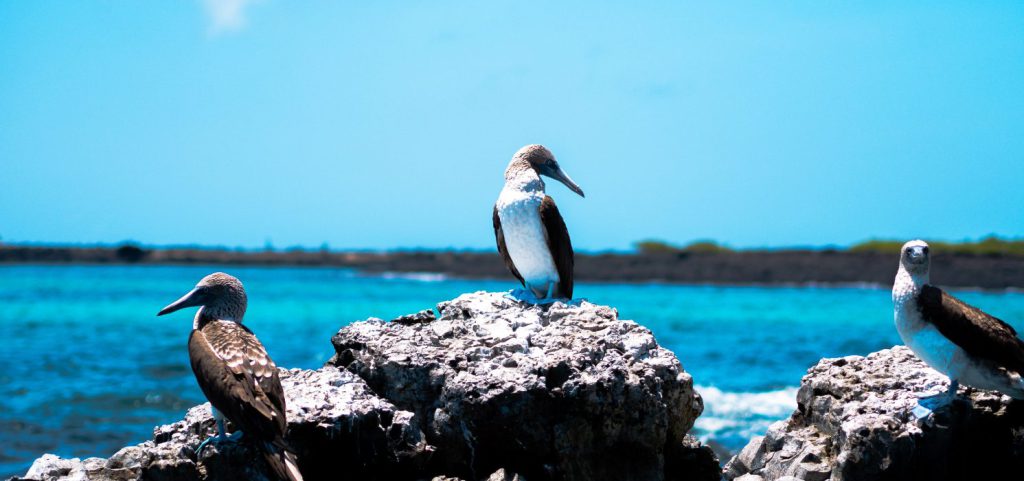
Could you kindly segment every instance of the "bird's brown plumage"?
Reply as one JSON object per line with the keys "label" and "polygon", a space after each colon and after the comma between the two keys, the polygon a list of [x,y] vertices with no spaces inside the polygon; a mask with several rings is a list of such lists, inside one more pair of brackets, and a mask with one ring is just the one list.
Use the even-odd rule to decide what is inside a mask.
{"label": "bird's brown plumage", "polygon": [[1000,367],[1024,375],[1024,343],[1010,325],[952,296],[938,288],[930,285],[924,285],[918,297],[918,306],[924,320],[936,326],[940,333],[973,357],[990,360]]}
{"label": "bird's brown plumage", "polygon": [[[559,282],[554,291],[557,297],[571,299],[574,287],[574,254],[568,231],[563,219],[558,210],[553,199],[549,196],[545,196],[539,209],[540,218],[544,229],[545,237],[559,276]],[[525,282],[516,267],[507,249],[497,206],[494,207],[492,218],[498,250],[507,267],[525,288]]]}
{"label": "bird's brown plumage", "polygon": [[261,440],[272,441],[282,437],[286,429],[285,404],[283,393],[276,366],[267,354],[261,343],[245,326],[231,321],[210,321],[192,332],[189,341],[189,353],[193,371],[202,390],[211,404],[248,435]]}
{"label": "bird's brown plumage", "polygon": [[558,210],[553,199],[546,195],[540,209],[541,221],[544,227],[548,245],[555,263],[559,278],[559,284],[555,292],[558,297],[572,299],[574,284],[574,254],[568,231],[563,219]]}
{"label": "bird's brown plumage", "polygon": [[291,472],[288,463],[295,467],[295,461],[284,439],[287,428],[285,398],[277,367],[255,335],[243,325],[233,321],[207,320],[190,334],[188,346],[191,365],[201,390],[214,407],[243,432],[247,438],[262,444],[268,463],[281,479],[302,479],[299,474]]}

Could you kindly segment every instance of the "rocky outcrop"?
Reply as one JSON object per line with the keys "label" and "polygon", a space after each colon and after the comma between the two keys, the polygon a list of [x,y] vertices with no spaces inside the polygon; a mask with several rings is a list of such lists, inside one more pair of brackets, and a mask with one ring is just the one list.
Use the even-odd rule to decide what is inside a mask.
{"label": "rocky outcrop", "polygon": [[[631,321],[618,320],[615,309],[583,302],[542,307],[518,303],[501,294],[475,293],[438,305],[439,316],[428,310],[387,322],[372,319],[345,327],[332,338],[337,353],[327,365],[316,371],[282,370],[289,420],[288,442],[296,449],[303,474],[308,481],[343,479],[380,480],[718,480],[721,473],[714,453],[687,434],[703,407],[690,378],[672,353],[658,346],[650,331]],[[62,459],[49,455],[37,459],[25,478],[43,481],[186,480],[271,480],[263,459],[244,442],[210,445],[199,456],[194,452],[201,441],[215,432],[208,404],[190,409],[184,420],[154,429],[154,439],[123,449],[108,459]]]}
{"label": "rocky outcrop", "polygon": [[807,373],[798,392],[798,408],[789,419],[773,425],[765,436],[754,439],[726,467],[726,478],[744,481],[801,480],[817,481],[940,480],[1024,479],[1024,404],[993,392],[961,387],[957,400],[922,421],[911,414],[918,397],[946,390],[948,379],[925,365],[903,346],[874,353],[866,357],[855,356],[822,360]]}
{"label": "rocky outcrop", "polygon": [[[557,303],[544,307],[517,302],[500,293],[474,293],[438,305],[439,317],[420,315],[421,323],[407,317],[400,323],[372,320],[346,326],[332,340],[337,353],[331,362],[363,377],[373,390],[401,408],[416,413],[429,444],[439,447],[432,461],[436,471],[472,480],[501,468],[529,479],[608,480],[718,479],[718,468],[713,454],[685,436],[704,407],[689,376],[672,353],[658,346],[649,330],[631,321],[619,320],[615,309],[583,302],[572,305]],[[712,467],[711,477],[697,478],[691,473]]]}
{"label": "rocky outcrop", "polygon": [[[287,396],[289,443],[302,455],[301,468],[308,479],[334,479],[342,468],[355,479],[411,479],[425,467],[433,449],[425,441],[419,428],[412,423],[413,413],[399,409],[374,394],[361,379],[351,373],[328,366],[315,371],[281,370],[282,382]],[[261,458],[246,442],[210,444],[198,456],[194,451],[201,441],[215,433],[215,425],[208,403],[189,409],[183,421],[155,428],[152,440],[120,450],[108,459],[64,460],[50,454],[36,460],[24,478],[45,481],[193,480],[274,480]]]}

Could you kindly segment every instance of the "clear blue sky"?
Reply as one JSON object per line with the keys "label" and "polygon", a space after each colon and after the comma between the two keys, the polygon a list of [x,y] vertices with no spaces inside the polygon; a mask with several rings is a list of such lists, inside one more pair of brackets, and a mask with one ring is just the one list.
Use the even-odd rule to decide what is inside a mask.
{"label": "clear blue sky", "polygon": [[325,242],[334,248],[493,247],[490,216],[508,158],[524,143],[545,143],[589,196],[584,199],[549,181],[578,249],[628,248],[636,239],[657,238],[680,242],[711,237],[737,247],[848,244],[871,237],[956,239],[1024,234],[1024,3],[1019,1],[795,2],[638,2],[408,1],[345,2],[264,0],[94,1],[0,1],[0,234],[4,241],[108,243],[131,239],[148,244],[318,246]]}

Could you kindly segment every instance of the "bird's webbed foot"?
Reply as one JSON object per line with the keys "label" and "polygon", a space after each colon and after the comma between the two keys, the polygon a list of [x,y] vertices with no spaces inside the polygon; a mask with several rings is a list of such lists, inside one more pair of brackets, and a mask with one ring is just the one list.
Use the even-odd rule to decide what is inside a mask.
{"label": "bird's webbed foot", "polygon": [[937,394],[925,396],[918,398],[917,405],[912,409],[912,413],[917,419],[926,421],[932,418],[935,412],[947,408],[952,402],[955,399],[959,385],[958,381],[951,381],[949,388],[945,391]]}
{"label": "bird's webbed foot", "polygon": [[216,445],[224,438],[220,435],[214,435],[201,442],[195,451],[196,455],[199,456],[207,445],[211,443]]}
{"label": "bird's webbed foot", "polygon": [[236,431],[228,435],[221,433],[210,437],[205,440],[196,448],[195,452],[198,457],[201,454],[203,450],[208,444],[219,445],[222,443],[227,442],[236,443],[241,440],[244,435],[242,431]]}
{"label": "bird's webbed foot", "polygon": [[531,289],[514,289],[505,294],[505,297],[518,302],[524,302],[534,304],[538,303],[538,299]]}
{"label": "bird's webbed foot", "polygon": [[521,289],[515,289],[506,294],[507,298],[520,302],[524,302],[530,304],[542,306],[547,306],[559,302],[568,302],[570,300],[554,297],[554,289],[557,284],[550,283],[547,293],[544,297],[540,297],[536,292],[529,288]]}

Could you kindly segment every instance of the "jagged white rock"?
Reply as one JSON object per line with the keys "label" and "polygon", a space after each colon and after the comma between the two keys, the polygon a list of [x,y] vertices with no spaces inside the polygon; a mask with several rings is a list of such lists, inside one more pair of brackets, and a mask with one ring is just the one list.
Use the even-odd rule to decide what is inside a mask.
{"label": "jagged white rock", "polygon": [[[282,383],[287,396],[289,431],[288,441],[303,455],[301,466],[308,479],[324,479],[324,472],[336,477],[340,466],[348,466],[345,471],[363,479],[383,479],[422,471],[434,449],[426,443],[419,429],[411,423],[412,413],[402,411],[372,393],[363,381],[351,373],[329,366],[318,370],[281,370]],[[197,481],[211,479],[241,479],[257,481],[274,479],[255,451],[243,442],[207,446],[198,459],[194,451],[200,442],[215,431],[209,403],[190,408],[181,422],[155,428],[153,440],[121,449],[108,459],[63,459],[47,454],[35,461],[24,478],[42,481],[83,481],[168,480]]]}
{"label": "jagged white rock", "polygon": [[[361,375],[377,393],[421,418],[427,440],[440,448],[435,459],[446,472],[468,479],[502,468],[529,479],[718,479],[718,467],[711,451],[692,443],[683,448],[686,435],[703,408],[700,396],[694,391],[692,379],[672,353],[660,347],[649,330],[632,321],[620,320],[615,309],[582,301],[537,306],[500,293],[476,292],[438,305],[439,317],[427,322],[402,324],[371,320],[344,327],[333,339],[337,354],[331,362]],[[713,473],[703,478],[694,475],[693,468],[673,464],[685,457]]]}
{"label": "jagged white rock", "polygon": [[956,401],[947,409],[936,411],[934,418],[923,422],[912,414],[919,396],[945,389],[949,379],[925,365],[903,345],[867,355],[822,360],[805,375],[797,395],[798,408],[789,419],[773,424],[764,437],[755,438],[726,465],[726,479],[748,481],[773,481],[793,478],[812,481],[913,480],[1020,479],[1024,465],[1024,404],[994,392],[962,388]]}

